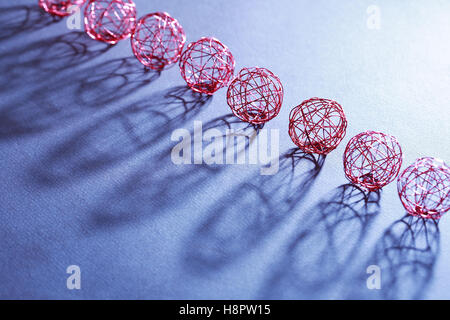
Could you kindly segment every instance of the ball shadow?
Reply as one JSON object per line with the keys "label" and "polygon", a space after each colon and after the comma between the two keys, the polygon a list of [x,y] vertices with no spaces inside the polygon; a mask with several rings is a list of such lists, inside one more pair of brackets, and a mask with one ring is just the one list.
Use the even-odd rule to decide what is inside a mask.
{"label": "ball shadow", "polygon": [[[77,131],[47,155],[45,159],[32,169],[31,174],[38,182],[48,186],[64,183],[110,167],[130,158],[135,157],[157,144],[173,130],[199,113],[212,99],[208,96],[198,94],[186,87],[182,86],[159,92],[145,99],[128,105]],[[40,163],[46,163],[45,167],[41,167]]]}
{"label": "ball shadow", "polygon": [[280,157],[280,168],[277,174],[270,176],[256,174],[239,185],[229,192],[208,210],[209,217],[203,222],[187,242],[186,249],[186,267],[190,272],[202,274],[224,267],[257,247],[261,240],[274,230],[287,215],[291,214],[307,193],[322,168],[325,158],[303,153],[297,149],[292,149]]}
{"label": "ball shadow", "polygon": [[87,110],[83,106],[77,105],[67,108],[67,101],[72,89],[78,85],[80,77],[87,75],[81,67],[85,63],[107,51],[109,47],[89,39],[83,32],[72,32],[67,34],[40,41],[18,48],[11,48],[6,52],[0,53],[0,70],[2,74],[0,81],[0,92],[6,97],[0,104],[0,139],[7,139],[19,136],[32,134],[44,131],[61,124],[62,120],[69,119]]}
{"label": "ball shadow", "polygon": [[264,285],[260,294],[262,298],[269,299],[275,298],[280,299],[286,298],[293,299],[318,299],[332,296],[337,284],[354,262],[360,251],[362,242],[369,228],[379,211],[380,194],[375,192],[367,193],[351,184],[345,184],[332,191],[331,195],[320,202],[310,210],[305,213],[301,220],[293,238],[284,249],[281,259],[271,269],[269,278]]}
{"label": "ball shadow", "polygon": [[160,72],[151,70],[146,68],[134,57],[115,59],[92,66],[84,72],[81,72],[85,74],[77,81],[76,91],[75,95],[79,104],[93,106],[102,106],[122,98],[149,84],[155,80],[160,76]]}
{"label": "ball shadow", "polygon": [[221,132],[215,132],[217,133],[211,141],[202,141],[205,147],[216,142],[217,140],[224,141],[222,148],[215,148],[216,153],[226,154],[227,150],[232,149],[234,154],[233,163],[239,163],[239,162],[249,158],[249,154],[248,154],[250,146],[254,143],[261,129],[263,129],[264,125],[256,125],[241,121],[239,118],[230,113],[213,119],[202,125],[202,130],[207,131],[213,129],[217,129]]}
{"label": "ball shadow", "polygon": [[[88,232],[95,232],[99,230],[109,230],[114,227],[122,227],[134,222],[160,216],[165,212],[172,212],[183,209],[185,203],[192,200],[194,195],[200,194],[213,183],[226,168],[222,165],[208,165],[204,163],[195,165],[175,165],[171,160],[172,145],[164,145],[156,155],[145,158],[145,163],[136,167],[131,173],[112,190],[105,193],[104,199],[100,201],[89,217],[85,225]],[[184,112],[194,109],[199,112],[201,106],[209,102],[210,96],[197,94],[186,87],[181,87],[167,95],[176,100]],[[222,133],[229,129],[244,133],[250,126],[230,115],[226,115],[211,120],[203,124],[203,130],[216,129]],[[162,112],[161,116],[165,116],[168,122],[161,125],[161,132],[155,137],[154,142],[163,141],[169,136],[172,130],[180,126],[193,117],[172,118],[173,114],[164,112],[164,109],[156,108]],[[185,92],[181,95],[176,94],[177,91]],[[195,132],[191,132],[192,137]]]}
{"label": "ball shadow", "polygon": [[0,21],[2,21],[0,31],[0,41],[10,38],[24,32],[31,31],[36,31],[44,28],[54,23],[56,23],[62,20],[60,17],[53,16],[45,12],[37,5],[28,6],[22,5],[6,7],[0,7]]}
{"label": "ball shadow", "polygon": [[93,40],[86,36],[85,32],[77,31],[73,31],[68,33],[54,37],[40,40],[24,45],[17,47],[9,47],[6,52],[0,52],[1,70],[3,74],[2,80],[5,82],[6,88],[2,87],[3,90],[9,90],[13,85],[34,84],[40,84],[38,81],[47,80],[71,69],[69,74],[64,74],[62,78],[75,74],[75,67],[79,67],[83,64],[108,51],[111,47],[110,45]]}
{"label": "ball shadow", "polygon": [[[433,278],[434,266],[438,256],[440,247],[440,233],[437,221],[407,215],[401,219],[393,223],[384,233],[377,243],[371,256],[360,269],[357,279],[350,279],[349,288],[353,282],[353,289],[348,288],[347,297],[359,299],[422,299]],[[367,284],[370,274],[366,273],[367,266],[374,265],[380,267],[381,287],[377,290],[369,290]]]}
{"label": "ball shadow", "polygon": [[[199,194],[213,182],[226,167],[222,165],[191,164],[181,165],[174,165],[171,160],[171,153],[173,146],[161,148],[163,151],[154,156],[146,158],[145,164],[139,166],[111,191],[106,193],[104,199],[97,206],[89,218],[88,227],[92,230],[107,229],[113,227],[120,227],[139,220],[158,216],[167,211],[173,212],[180,208],[188,201],[192,201],[192,197]],[[249,126],[226,115],[209,121],[203,125],[206,130],[213,128],[222,131],[229,129],[238,130],[247,128]],[[183,86],[183,91],[188,89],[188,95],[178,96],[178,101],[187,111],[193,108],[190,96],[194,95],[202,99],[210,99],[205,95],[200,95]],[[161,126],[161,131],[154,141],[168,138],[172,130],[182,125],[182,121],[176,121],[171,125],[167,123]],[[197,111],[200,106],[195,103],[194,107]],[[192,118],[184,117],[184,122]],[[191,136],[195,133],[191,132]]]}

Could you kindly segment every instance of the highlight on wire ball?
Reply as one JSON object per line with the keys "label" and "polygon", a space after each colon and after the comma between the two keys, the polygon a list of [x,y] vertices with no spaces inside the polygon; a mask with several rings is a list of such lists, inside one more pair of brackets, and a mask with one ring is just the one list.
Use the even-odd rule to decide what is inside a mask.
{"label": "highlight on wire ball", "polygon": [[191,89],[197,92],[212,95],[218,90],[228,85],[233,77],[235,65],[234,57],[228,48],[218,40],[214,38],[202,38],[195,42],[191,43],[183,53],[180,59],[180,70],[183,78]]}
{"label": "highlight on wire ball", "polygon": [[227,102],[235,116],[244,121],[254,124],[262,124],[276,117],[280,111],[283,101],[283,87],[279,78],[266,68],[252,67],[254,68],[243,68],[229,86],[227,93]]}
{"label": "highlight on wire ball", "polygon": [[295,145],[305,152],[326,155],[335,149],[345,137],[347,125],[347,121],[343,109],[340,104],[333,100],[314,97],[304,101],[299,105],[293,108],[290,113],[289,120],[289,134]]}
{"label": "highlight on wire ball", "polygon": [[375,191],[383,187],[393,181],[397,176],[401,167],[403,157],[401,148],[395,137],[380,132],[370,131],[366,131],[355,136],[350,140],[346,147],[343,160],[344,164],[344,170],[346,178],[352,183],[360,186],[370,191]]}
{"label": "highlight on wire ball", "polygon": [[450,169],[442,160],[430,157],[424,157],[417,160],[403,171],[401,175],[398,177],[397,184],[398,193],[401,201],[407,212],[411,215],[429,219],[437,219],[441,218],[443,214],[450,210]]}
{"label": "highlight on wire ball", "polygon": [[38,5],[44,10],[50,14],[61,17],[69,16],[75,12],[74,8],[80,8],[84,4],[86,0],[39,0]]}
{"label": "highlight on wire ball", "polygon": [[186,40],[186,36],[184,30],[177,20],[171,17],[168,13],[162,12],[155,12],[147,15],[139,19],[134,32],[131,37],[131,44],[133,52],[138,60],[145,66],[154,70],[160,70],[179,61]]}
{"label": "highlight on wire ball", "polygon": [[90,0],[85,8],[84,17],[85,28],[88,35],[93,39],[111,44],[115,44],[121,40],[128,38],[134,32],[136,25],[136,6],[132,0]]}

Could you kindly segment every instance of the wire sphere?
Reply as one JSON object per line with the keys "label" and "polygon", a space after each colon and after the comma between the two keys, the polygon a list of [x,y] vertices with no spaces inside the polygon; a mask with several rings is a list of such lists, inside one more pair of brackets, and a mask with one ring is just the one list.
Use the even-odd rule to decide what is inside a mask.
{"label": "wire sphere", "polygon": [[180,59],[180,66],[181,74],[189,87],[194,91],[211,95],[221,88],[228,85],[234,73],[235,61],[233,56],[228,48],[218,40],[214,38],[203,38],[195,42],[191,43],[183,53]]}
{"label": "wire sphere", "polygon": [[251,68],[243,68],[229,86],[227,93],[227,102],[235,116],[244,121],[254,124],[262,124],[272,119],[277,116],[281,108],[283,100],[283,87],[279,78],[267,69],[256,67]]}
{"label": "wire sphere", "polygon": [[441,160],[429,157],[425,157],[417,160],[402,172],[397,181],[398,194],[403,205],[409,214],[429,219],[438,219],[446,212],[450,209],[450,168]]}
{"label": "wire sphere", "polygon": [[83,5],[86,0],[39,0],[38,3],[41,8],[47,12],[53,15],[62,17],[67,16],[68,16],[74,13],[74,11],[70,10],[71,8],[80,7]]}
{"label": "wire sphere", "polygon": [[86,31],[91,38],[111,44],[115,44],[121,40],[128,38],[134,31],[136,24],[136,8],[134,2],[131,0],[90,0],[85,9],[85,17],[84,19]]}
{"label": "wire sphere", "polygon": [[347,121],[343,109],[340,104],[332,100],[315,97],[304,101],[299,105],[292,109],[290,113],[289,130],[289,134],[293,142],[302,150],[308,153],[313,153],[325,155],[329,153],[338,146],[345,136],[347,125]]}
{"label": "wire sphere", "polygon": [[162,70],[167,66],[177,62],[181,55],[186,39],[185,33],[182,27],[177,20],[171,17],[168,13],[162,12],[155,12],[147,15],[141,18],[138,22],[135,30],[131,38],[132,50],[139,61],[146,66],[154,70]]}
{"label": "wire sphere", "polygon": [[374,191],[380,189],[394,180],[398,174],[402,163],[402,151],[400,146],[395,137],[380,132],[366,131],[355,136],[348,142],[344,155],[344,169],[347,179],[351,182],[365,188],[370,191]]}

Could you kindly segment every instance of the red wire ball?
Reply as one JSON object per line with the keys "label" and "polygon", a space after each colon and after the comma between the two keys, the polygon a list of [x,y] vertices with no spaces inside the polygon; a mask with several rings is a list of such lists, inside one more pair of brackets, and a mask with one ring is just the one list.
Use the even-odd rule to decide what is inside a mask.
{"label": "red wire ball", "polygon": [[86,31],[91,38],[111,44],[115,44],[121,40],[128,38],[134,31],[136,24],[136,8],[134,2],[131,0],[90,0],[85,9],[85,17],[84,19]]}
{"label": "red wire ball", "polygon": [[397,187],[399,196],[403,205],[409,214],[429,219],[438,219],[446,212],[450,209],[450,168],[441,160],[429,157],[425,157],[417,160],[402,172],[397,181]]}
{"label": "red wire ball", "polygon": [[177,20],[171,17],[168,13],[162,12],[155,12],[147,15],[141,18],[138,22],[135,30],[131,38],[132,50],[139,61],[146,66],[154,70],[162,70],[167,66],[177,62],[181,55],[186,39],[185,33],[182,27]]}
{"label": "red wire ball", "polygon": [[347,179],[354,184],[356,184],[370,191],[374,191],[380,189],[394,180],[398,174],[402,163],[402,151],[400,146],[395,137],[380,132],[370,131],[366,131],[355,136],[348,142],[344,155],[344,169]]}
{"label": "red wire ball", "polygon": [[195,42],[191,43],[183,53],[180,59],[180,66],[181,74],[189,87],[194,91],[211,95],[221,88],[228,85],[234,73],[235,61],[233,56],[228,48],[218,40],[214,38],[203,38]]}
{"label": "red wire ball", "polygon": [[289,128],[289,134],[292,140],[299,148],[305,152],[326,155],[336,148],[345,137],[347,125],[347,121],[343,109],[340,104],[332,100],[315,97],[304,101],[299,105],[292,109],[290,113]]}
{"label": "red wire ball", "polygon": [[38,3],[41,8],[47,12],[53,15],[62,17],[67,16],[72,14],[73,12],[69,10],[70,8],[75,6],[80,7],[83,5],[86,0],[39,0]]}
{"label": "red wire ball", "polygon": [[243,68],[229,86],[227,93],[227,102],[235,116],[244,121],[254,124],[262,124],[272,119],[277,116],[281,108],[283,100],[283,87],[280,79],[267,69],[256,67],[251,68]]}

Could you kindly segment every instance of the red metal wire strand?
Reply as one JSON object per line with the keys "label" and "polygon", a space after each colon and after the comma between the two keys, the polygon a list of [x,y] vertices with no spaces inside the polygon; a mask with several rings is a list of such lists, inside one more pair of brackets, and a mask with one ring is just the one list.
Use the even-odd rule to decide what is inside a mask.
{"label": "red metal wire strand", "polygon": [[291,110],[290,114],[289,129],[289,134],[293,142],[302,150],[308,153],[313,153],[326,155],[336,148],[342,140],[346,134],[347,122],[343,109],[340,104],[332,100],[315,97],[304,101],[299,105]]}
{"label": "red metal wire strand", "polygon": [[194,91],[211,95],[221,88],[228,85],[234,73],[235,61],[233,56],[228,48],[218,40],[214,38],[203,38],[198,41],[191,43],[183,53],[180,59],[180,66],[181,74],[189,87]]}
{"label": "red metal wire strand", "polygon": [[233,113],[242,120],[254,124],[262,124],[272,119],[277,116],[281,108],[283,100],[283,88],[280,79],[267,69],[256,67],[251,68],[243,68],[229,86],[227,93],[227,101]]}
{"label": "red metal wire strand", "polygon": [[85,19],[84,17],[86,31],[90,37],[96,40],[102,41],[107,43],[114,44],[121,40],[128,38],[134,31],[136,24],[136,8],[134,2],[130,0],[90,0],[85,9]]}
{"label": "red metal wire strand", "polygon": [[348,142],[344,155],[344,169],[347,179],[353,183],[361,186],[371,191],[377,190],[392,182],[398,174],[402,163],[402,151],[400,146],[395,137],[380,132],[370,131],[366,131],[355,136]]}
{"label": "red metal wire strand", "polygon": [[418,159],[411,165],[402,172],[397,181],[397,188],[400,199],[407,212],[415,216],[419,216],[423,218],[438,219],[446,212],[450,209],[450,168],[441,160],[429,157]]}
{"label": "red metal wire strand", "polygon": [[141,18],[138,22],[135,30],[131,38],[132,50],[139,61],[146,66],[154,70],[162,70],[167,66],[177,62],[181,55],[186,39],[185,33],[182,27],[177,20],[171,17],[168,13],[162,12],[155,12],[147,15]]}
{"label": "red metal wire strand", "polygon": [[76,6],[81,7],[84,3],[87,0],[39,0],[38,2],[39,6],[47,12],[53,15],[62,17],[67,16],[73,13],[68,10],[73,6]]}

